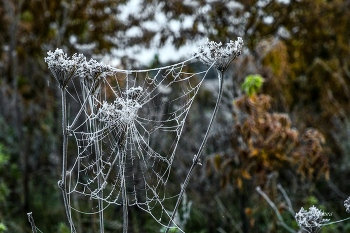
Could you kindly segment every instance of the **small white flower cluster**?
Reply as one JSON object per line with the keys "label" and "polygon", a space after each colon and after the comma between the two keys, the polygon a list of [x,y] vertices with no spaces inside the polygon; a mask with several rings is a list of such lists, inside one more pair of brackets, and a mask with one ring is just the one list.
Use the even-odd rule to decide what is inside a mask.
{"label": "small white flower cluster", "polygon": [[346,208],[346,212],[349,213],[350,213],[350,197],[348,197],[344,202],[344,207]]}
{"label": "small white flower cluster", "polygon": [[133,87],[123,93],[123,97],[119,97],[111,104],[104,101],[102,106],[99,110],[97,114],[101,121],[111,126],[113,126],[117,124],[121,124],[123,126],[128,126],[136,119],[138,110],[143,106],[137,102],[137,98],[139,94],[143,91],[142,87]]}
{"label": "small white flower cluster", "polygon": [[328,214],[318,209],[314,206],[313,206],[309,208],[309,211],[304,210],[303,206],[297,214],[296,212],[295,218],[297,222],[299,227],[306,232],[312,233],[317,232],[320,230],[323,225],[329,221],[331,220],[329,219],[323,219],[324,216]]}
{"label": "small white flower cluster", "polygon": [[45,57],[45,61],[62,89],[65,88],[70,80],[75,77],[80,77],[92,80],[94,85],[100,78],[105,76],[112,70],[110,66],[101,64],[96,61],[97,60],[92,59],[88,62],[83,54],[74,54],[71,58],[67,56],[68,55],[62,51],[64,50],[56,48],[55,52],[48,51],[48,57]]}
{"label": "small white flower cluster", "polygon": [[241,52],[243,45],[243,39],[239,36],[236,41],[232,41],[232,39],[228,44],[227,42],[226,48],[221,47],[223,43],[217,43],[213,41],[207,41],[205,46],[200,46],[198,50],[198,52],[193,53],[193,56],[198,57],[200,61],[209,66],[213,64],[215,62],[214,67],[220,71],[223,72],[227,69],[230,63],[237,57],[241,54]]}

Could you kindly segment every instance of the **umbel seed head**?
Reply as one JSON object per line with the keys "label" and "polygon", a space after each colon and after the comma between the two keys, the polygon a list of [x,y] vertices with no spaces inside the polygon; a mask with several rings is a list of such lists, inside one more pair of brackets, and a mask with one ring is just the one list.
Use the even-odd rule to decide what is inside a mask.
{"label": "umbel seed head", "polygon": [[321,210],[320,210],[314,206],[313,206],[309,208],[309,211],[305,210],[302,206],[298,213],[296,213],[295,218],[297,222],[299,227],[306,232],[318,232],[324,224],[330,221],[330,219],[326,219],[322,218],[327,214]]}
{"label": "umbel seed head", "polygon": [[55,52],[48,51],[48,56],[44,58],[49,68],[59,84],[60,88],[64,89],[72,78],[80,77],[87,80],[88,84],[90,80],[91,86],[99,87],[99,80],[112,72],[112,68],[108,65],[101,64],[92,58],[89,62],[86,61],[86,57],[82,54],[74,54],[71,58],[67,56],[68,55],[62,51],[64,50],[56,48]]}
{"label": "umbel seed head", "polygon": [[62,51],[64,50],[56,48],[55,52],[48,51],[48,56],[44,58],[46,63],[47,63],[49,68],[56,79],[58,81],[60,88],[64,89],[67,85],[70,80],[75,77],[79,75],[79,72],[81,68],[81,64],[82,64],[87,61],[86,60],[85,56],[82,54],[74,54],[71,58],[67,56],[68,55]]}
{"label": "umbel seed head", "polygon": [[233,60],[240,55],[243,45],[243,39],[239,36],[236,41],[231,41],[226,44],[226,48],[222,47],[222,43],[217,43],[208,39],[205,45],[199,47],[197,52],[193,53],[193,56],[197,57],[200,61],[209,66],[213,65],[216,69],[222,72],[226,71],[228,67]]}

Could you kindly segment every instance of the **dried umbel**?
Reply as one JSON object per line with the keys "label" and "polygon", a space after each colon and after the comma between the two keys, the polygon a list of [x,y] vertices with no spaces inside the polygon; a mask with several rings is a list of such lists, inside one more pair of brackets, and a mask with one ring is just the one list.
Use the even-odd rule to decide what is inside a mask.
{"label": "dried umbel", "polygon": [[49,51],[47,57],[45,57],[45,62],[47,63],[50,70],[53,74],[57,81],[58,81],[60,88],[65,88],[70,80],[75,77],[79,76],[80,71],[82,70],[82,66],[86,61],[86,59],[84,55],[80,54],[74,54],[71,58],[67,56],[68,55],[64,53],[62,49],[57,49],[53,52]]}
{"label": "dried umbel", "polygon": [[102,78],[112,73],[112,69],[110,66],[102,64],[93,59],[88,62],[86,61],[86,57],[82,54],[74,54],[70,59],[65,52],[61,49],[56,49],[55,52],[48,51],[48,57],[45,57],[45,61],[59,84],[60,88],[64,89],[72,78],[78,77],[82,78],[84,83],[93,94],[98,90],[101,83]]}
{"label": "dried umbel", "polygon": [[306,211],[302,206],[299,212],[295,215],[295,218],[297,222],[299,227],[304,231],[310,233],[316,233],[320,231],[322,226],[329,221],[331,220],[322,218],[326,215],[326,213],[318,209],[314,206],[313,206],[309,208],[309,211]]}
{"label": "dried umbel", "polygon": [[105,65],[100,63],[93,59],[89,59],[91,60],[88,62],[84,62],[82,65],[82,69],[80,75],[84,84],[84,85],[88,90],[91,95],[94,95],[99,89],[101,85],[103,78],[112,73],[112,69],[109,65]]}
{"label": "dried umbel", "polygon": [[222,43],[217,43],[213,41],[208,40],[204,46],[199,47],[197,52],[193,53],[193,56],[198,57],[199,60],[205,64],[210,66],[214,64],[213,66],[218,70],[222,72],[226,71],[229,65],[234,59],[240,55],[243,45],[243,39],[239,36],[236,41],[231,41],[226,44],[226,48],[222,47]]}

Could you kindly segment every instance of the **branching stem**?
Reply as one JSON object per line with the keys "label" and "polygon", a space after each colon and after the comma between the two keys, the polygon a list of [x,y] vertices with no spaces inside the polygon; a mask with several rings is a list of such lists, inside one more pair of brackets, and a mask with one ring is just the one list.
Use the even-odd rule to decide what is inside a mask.
{"label": "branching stem", "polygon": [[200,163],[200,157],[206,143],[212,126],[217,114],[222,97],[223,89],[223,81],[224,71],[218,71],[219,91],[215,107],[211,118],[205,135],[201,145],[197,153],[194,157],[192,165],[187,175],[179,195],[178,199],[171,217],[166,230],[166,233],[168,233],[169,230],[173,223],[173,221],[181,201],[181,200],[189,181],[195,167],[197,165]]}
{"label": "branching stem", "polygon": [[[123,170],[122,188],[123,206],[123,233],[127,233],[128,229],[128,204],[126,192],[125,175],[125,166],[123,166]],[[125,161],[122,162],[125,163]]]}
{"label": "branching stem", "polygon": [[[100,164],[101,156],[102,156],[97,138],[95,138],[94,143],[95,148],[96,168],[97,172],[98,196],[99,219],[100,227],[100,233],[104,233],[104,225],[103,206],[103,188],[101,188],[102,180],[102,164]],[[90,107],[92,114],[94,114],[93,110],[95,109],[93,107],[94,105],[91,98],[91,94],[92,90],[90,90],[88,95],[85,99],[83,106],[81,107],[79,112],[71,126],[72,127],[75,123],[75,121],[81,113],[83,108],[83,107],[88,99],[89,99]],[[95,120],[93,120],[93,124],[94,130],[97,130],[97,124]]]}
{"label": "branching stem", "polygon": [[27,212],[28,219],[31,225],[32,231],[33,233],[37,233],[35,224],[32,214],[32,212],[28,213]]}
{"label": "branching stem", "polygon": [[103,188],[101,188],[102,178],[101,172],[102,168],[100,164],[100,157],[101,155],[98,143],[99,142],[95,141],[96,155],[96,163],[98,174],[98,180],[97,178],[98,186],[98,201],[99,213],[100,229],[100,233],[104,233],[104,227],[103,210]]}
{"label": "branching stem", "polygon": [[286,224],[285,223],[275,204],[271,201],[269,197],[262,191],[260,187],[256,187],[256,191],[265,199],[274,211],[276,215],[279,220],[279,224],[285,228],[287,230],[292,233],[297,233],[296,231],[291,228]]}
{"label": "branching stem", "polygon": [[72,233],[76,233],[76,230],[71,217],[71,213],[70,208],[68,204],[66,188],[66,181],[67,161],[68,140],[67,126],[66,105],[66,92],[64,88],[61,89],[62,97],[62,120],[63,140],[63,145],[62,174],[62,178],[60,182],[59,180],[59,186],[62,191],[63,199],[67,217],[70,225],[71,231]]}

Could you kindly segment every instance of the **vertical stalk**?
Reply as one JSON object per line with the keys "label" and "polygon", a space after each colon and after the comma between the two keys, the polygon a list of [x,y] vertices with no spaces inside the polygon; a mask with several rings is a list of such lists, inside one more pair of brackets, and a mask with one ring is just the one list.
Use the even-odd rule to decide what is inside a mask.
{"label": "vertical stalk", "polygon": [[200,157],[206,143],[213,123],[218,111],[220,102],[221,102],[223,90],[223,81],[224,71],[221,71],[217,70],[218,74],[219,87],[219,91],[215,107],[211,118],[204,138],[200,147],[197,153],[194,157],[193,162],[182,187],[176,204],[165,233],[169,233],[168,232],[173,223],[174,218],[180,204],[181,200],[189,181],[194,169],[197,164],[200,164]]}
{"label": "vertical stalk", "polygon": [[68,140],[67,126],[66,111],[66,92],[64,88],[64,87],[61,88],[62,98],[62,120],[63,140],[63,145],[62,174],[62,178],[58,183],[59,188],[62,190],[63,199],[67,217],[70,225],[71,231],[72,233],[76,233],[76,230],[71,217],[71,213],[70,208],[68,204],[66,188],[66,181],[67,161]]}
{"label": "vertical stalk", "polygon": [[[99,193],[99,197],[100,197],[98,201],[99,205],[99,213],[100,229],[100,233],[104,233],[104,224],[103,207],[103,199],[102,201],[103,195],[103,189],[101,189]],[[99,178],[99,185],[98,183],[99,187],[101,185],[100,176]]]}
{"label": "vertical stalk", "polygon": [[[100,228],[100,233],[104,233],[104,229],[103,210],[103,199],[102,201],[103,195],[103,190],[101,187],[101,169],[100,162],[99,162],[101,154],[99,148],[99,146],[97,140],[95,142],[96,159],[96,163],[98,174],[98,180],[97,178],[98,186],[98,191],[99,189],[98,195],[99,199],[98,197],[99,216]],[[94,124],[94,128],[96,125],[97,124]]]}
{"label": "vertical stalk", "polygon": [[28,219],[31,225],[32,231],[33,233],[37,233],[35,224],[32,214],[32,212],[28,213],[27,212]]}
{"label": "vertical stalk", "polygon": [[[95,136],[94,138],[96,138],[94,140],[96,164],[97,175],[98,195],[99,220],[100,226],[100,233],[104,233],[104,228],[103,207],[103,199],[102,201],[103,195],[103,190],[101,187],[102,179],[101,181],[102,175],[102,170],[101,172],[102,167],[100,166],[100,162],[101,154],[99,145],[98,141]],[[88,100],[92,114],[93,114],[94,110],[94,107],[93,98],[91,98],[92,90],[90,90],[78,114],[74,120],[70,127],[72,127],[75,123],[78,118],[78,115],[80,115],[84,107],[83,107],[87,101]],[[98,129],[97,130],[97,125],[95,120],[93,120],[93,124],[92,126],[95,133]]]}
{"label": "vertical stalk", "polygon": [[123,203],[123,233],[127,233],[128,227],[128,205],[126,192],[125,175],[125,162],[123,161],[124,162],[123,171],[122,191]]}

